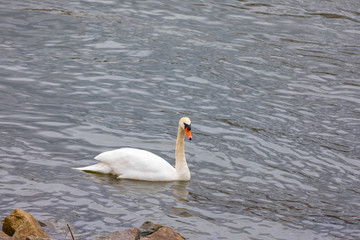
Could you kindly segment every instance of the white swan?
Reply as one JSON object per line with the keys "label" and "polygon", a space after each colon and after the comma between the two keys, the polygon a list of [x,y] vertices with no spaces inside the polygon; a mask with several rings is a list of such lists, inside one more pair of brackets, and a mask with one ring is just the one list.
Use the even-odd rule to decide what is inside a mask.
{"label": "white swan", "polygon": [[175,153],[175,168],[170,165],[166,160],[150,152],[143,150],[132,148],[123,148],[110,151],[104,152],[96,156],[95,159],[101,161],[101,163],[81,168],[74,168],[76,169],[84,171],[94,172],[117,175],[120,179],[129,179],[149,181],[176,181],[174,180],[186,181],[190,180],[190,172],[186,161],[184,147],[184,141],[185,133],[189,140],[192,140],[191,129],[191,122],[189,118],[184,117],[179,120],[179,124],[176,144]]}

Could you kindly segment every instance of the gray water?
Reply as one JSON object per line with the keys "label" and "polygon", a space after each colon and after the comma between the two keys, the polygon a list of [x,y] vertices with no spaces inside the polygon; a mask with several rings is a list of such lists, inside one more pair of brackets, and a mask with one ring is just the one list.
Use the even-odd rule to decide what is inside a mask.
{"label": "gray water", "polygon": [[[66,224],[72,226],[76,239],[92,239],[96,236],[121,229],[140,226],[146,219],[172,226],[187,239],[360,239],[360,233],[360,21],[360,4],[359,0],[271,1],[111,1],[53,1],[16,0],[0,2],[0,218],[6,217],[15,208],[21,208],[32,213],[36,218],[54,225],[61,240],[66,236]],[[113,176],[85,173],[71,169],[96,163],[93,157],[102,152],[122,147],[134,147],[149,150],[163,157],[173,164],[177,122],[182,115],[192,119],[193,141],[186,141],[186,154],[192,177],[190,182],[157,183],[125,180],[118,180]]]}

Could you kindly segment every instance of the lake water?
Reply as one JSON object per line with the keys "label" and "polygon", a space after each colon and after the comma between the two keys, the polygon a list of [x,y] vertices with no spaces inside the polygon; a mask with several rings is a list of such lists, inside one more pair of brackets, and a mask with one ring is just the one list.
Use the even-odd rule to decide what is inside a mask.
{"label": "lake water", "polygon": [[[138,227],[146,220],[171,226],[188,239],[360,239],[360,231],[360,2],[356,0],[274,1],[187,1],[114,1],[110,0],[54,1],[15,0],[0,2],[0,206],[1,218],[9,215],[14,208],[21,208],[33,214],[36,218],[51,223],[58,229],[59,239],[65,239],[66,224],[72,226],[76,239],[91,239],[102,234],[132,227]],[[93,157],[102,152],[122,147],[134,147],[149,150],[163,157],[173,164],[178,118],[188,116],[192,119],[193,141],[186,141],[186,154],[192,177],[190,182],[157,183],[125,180],[118,180],[113,176],[85,173],[71,169],[96,163]]]}

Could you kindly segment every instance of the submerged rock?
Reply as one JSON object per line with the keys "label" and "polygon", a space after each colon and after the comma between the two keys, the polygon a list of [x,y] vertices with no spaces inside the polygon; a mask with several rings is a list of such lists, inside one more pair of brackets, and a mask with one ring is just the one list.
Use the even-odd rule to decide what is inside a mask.
{"label": "submerged rock", "polygon": [[3,225],[2,231],[8,235],[8,236],[12,236],[14,240],[27,240],[25,239],[34,240],[51,239],[49,235],[45,232],[35,218],[29,213],[23,210],[19,209],[15,209],[10,215],[5,218]]}

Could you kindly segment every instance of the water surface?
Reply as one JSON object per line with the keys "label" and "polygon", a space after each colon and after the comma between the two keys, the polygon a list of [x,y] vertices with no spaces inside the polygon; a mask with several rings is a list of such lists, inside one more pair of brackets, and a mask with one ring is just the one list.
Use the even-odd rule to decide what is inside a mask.
{"label": "water surface", "polygon": [[[64,238],[67,223],[73,227],[76,239],[91,239],[95,236],[125,228],[140,226],[146,220],[172,226],[188,239],[360,239],[360,150],[360,82],[359,78],[360,60],[360,5],[358,1],[206,1],[57,1],[22,1],[7,1],[0,4],[0,187],[0,209],[4,218],[15,208],[21,208],[32,213],[36,218],[52,223],[58,230],[59,238]],[[79,172],[71,168],[95,163],[94,156],[101,152],[122,147],[136,147],[151,151],[174,163],[174,151],[178,118],[185,115],[192,119],[194,141],[186,142],[186,154],[192,177],[190,182],[156,183],[115,179],[111,176]]]}

